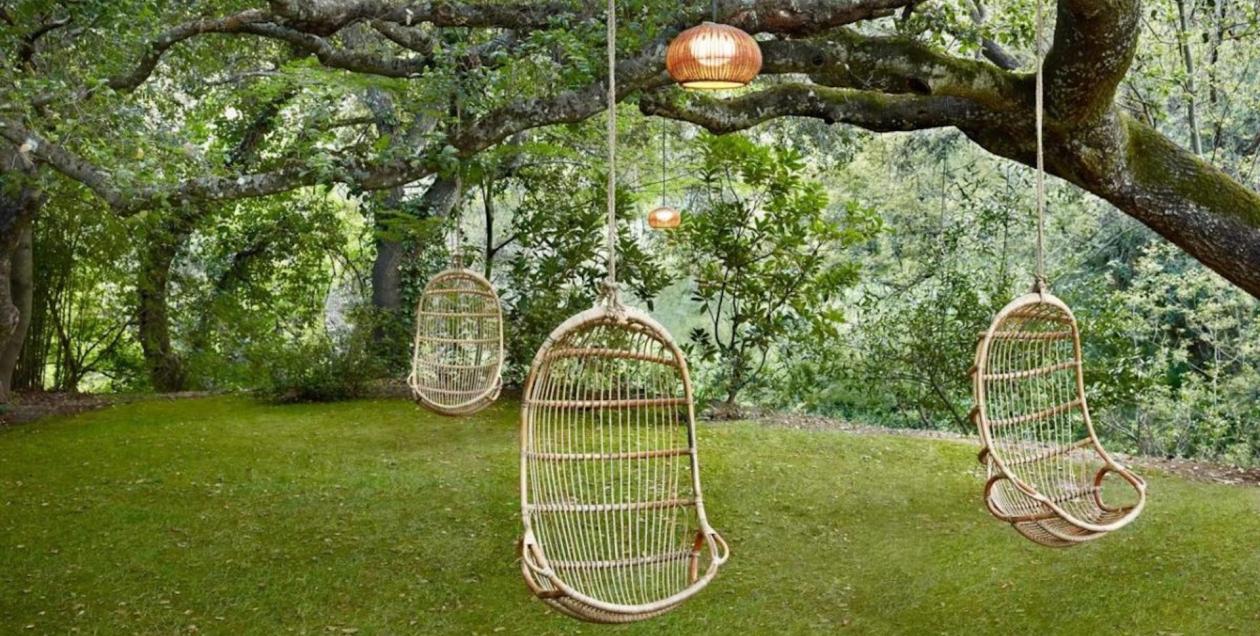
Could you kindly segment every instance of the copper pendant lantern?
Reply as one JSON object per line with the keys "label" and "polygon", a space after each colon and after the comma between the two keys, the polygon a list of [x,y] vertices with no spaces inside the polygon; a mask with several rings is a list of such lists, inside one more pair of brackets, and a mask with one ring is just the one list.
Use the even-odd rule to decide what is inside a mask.
{"label": "copper pendant lantern", "polygon": [[667,69],[673,80],[685,88],[704,90],[717,90],[738,88],[747,85],[758,75],[762,66],[762,56],[758,43],[747,33],[735,27],[711,22],[704,22],[679,34],[669,45],[666,57]]}
{"label": "copper pendant lantern", "polygon": [[648,219],[649,226],[655,229],[671,229],[679,227],[681,223],[681,213],[675,208],[668,206],[662,206],[656,208],[649,212]]}
{"label": "copper pendant lantern", "polygon": [[668,150],[667,145],[667,131],[662,126],[661,145],[661,200],[660,205],[648,213],[648,225],[654,229],[671,229],[679,227],[681,223],[681,212],[677,209],[668,205],[666,199],[667,157]]}

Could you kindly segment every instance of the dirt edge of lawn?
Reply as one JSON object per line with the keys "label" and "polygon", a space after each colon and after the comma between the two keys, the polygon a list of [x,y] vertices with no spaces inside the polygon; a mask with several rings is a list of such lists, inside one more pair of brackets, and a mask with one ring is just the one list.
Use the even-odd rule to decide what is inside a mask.
{"label": "dirt edge of lawn", "polygon": [[[831,430],[863,435],[901,436],[952,441],[979,447],[979,440],[976,436],[947,431],[885,427],[859,424],[839,419],[820,416],[785,413],[762,413],[741,419],[767,425],[800,430]],[[1116,458],[1126,464],[1140,468],[1146,467],[1181,476],[1192,480],[1232,485],[1260,486],[1260,468],[1243,468],[1184,458],[1164,458],[1113,453]]]}
{"label": "dirt edge of lawn", "polygon": [[[19,392],[0,414],[0,428],[33,422],[49,417],[77,414],[103,408],[150,400],[172,400],[193,399],[230,394],[224,392],[188,391],[168,394],[101,394],[34,392]],[[723,416],[709,419],[713,421],[744,421],[770,426],[800,430],[839,431],[859,435],[899,436],[949,441],[978,446],[976,436],[947,431],[885,427],[861,424],[836,418],[783,412],[759,411],[744,413],[737,417]],[[1116,453],[1117,458],[1132,466],[1151,468],[1197,481],[1244,486],[1260,486],[1260,468],[1244,468],[1188,459],[1138,456]],[[383,383],[371,391],[369,398],[408,398],[405,386],[400,383]]]}

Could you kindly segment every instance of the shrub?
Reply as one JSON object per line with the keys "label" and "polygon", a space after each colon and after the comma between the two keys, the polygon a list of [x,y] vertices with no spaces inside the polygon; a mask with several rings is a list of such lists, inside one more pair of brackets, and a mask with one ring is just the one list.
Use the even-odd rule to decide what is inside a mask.
{"label": "shrub", "polygon": [[251,355],[251,363],[261,381],[258,394],[265,399],[280,403],[315,402],[328,402],[366,397],[371,387],[371,381],[384,375],[384,368],[379,359],[371,355],[369,350],[370,330],[361,326],[340,340],[325,333],[305,338],[298,342],[280,346],[270,346]]}

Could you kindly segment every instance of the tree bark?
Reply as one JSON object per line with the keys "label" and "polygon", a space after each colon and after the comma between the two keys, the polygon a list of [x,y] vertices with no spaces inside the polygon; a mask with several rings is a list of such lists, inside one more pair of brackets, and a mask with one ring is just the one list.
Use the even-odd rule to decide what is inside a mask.
{"label": "tree bark", "polygon": [[483,275],[489,280],[492,274],[493,262],[496,255],[495,240],[495,213],[493,199],[494,195],[491,176],[486,175],[481,182],[481,187],[483,202],[484,234]]}
{"label": "tree bark", "polygon": [[[371,274],[372,296],[372,306],[391,315],[396,314],[402,307],[402,287],[401,264],[403,256],[403,245],[389,226],[390,217],[398,212],[404,197],[404,188],[400,185],[387,190],[372,211],[376,253]],[[398,141],[399,128],[394,110],[394,102],[389,94],[376,88],[366,90],[364,101],[371,112],[379,135],[389,139],[389,147],[393,147]],[[387,336],[386,331],[378,327],[373,334],[373,340],[379,342]]]}
{"label": "tree bark", "polygon": [[21,232],[14,252],[11,257],[9,281],[10,295],[19,316],[17,325],[0,354],[0,395],[8,395],[13,387],[14,371],[26,342],[26,338],[32,315],[33,293],[33,262],[32,229],[29,222]]}
{"label": "tree bark", "polygon": [[[6,148],[0,145],[0,364],[0,402],[8,402],[14,364],[9,362],[10,352],[17,349],[11,356],[14,362],[20,352],[26,329],[29,324],[31,268],[27,267],[29,256],[30,227],[45,198],[44,193],[35,187],[36,169],[27,151],[20,148]],[[13,286],[16,265],[18,285]],[[21,253],[23,244],[28,252],[24,257]]]}
{"label": "tree bark", "polygon": [[[391,313],[398,312],[402,307],[402,282],[401,267],[404,251],[402,243],[391,237],[391,233],[382,221],[382,210],[377,209],[375,216],[376,235],[375,242],[376,254],[374,259],[371,278],[372,290],[372,307]],[[388,195],[382,207],[395,211],[401,202],[401,189],[396,189]]]}
{"label": "tree bark", "polygon": [[137,290],[137,322],[139,339],[150,381],[156,391],[165,393],[186,390],[187,378],[183,362],[173,346],[171,336],[168,297],[172,265],[179,250],[193,230],[192,215],[178,215],[164,220],[151,230],[141,254]]}

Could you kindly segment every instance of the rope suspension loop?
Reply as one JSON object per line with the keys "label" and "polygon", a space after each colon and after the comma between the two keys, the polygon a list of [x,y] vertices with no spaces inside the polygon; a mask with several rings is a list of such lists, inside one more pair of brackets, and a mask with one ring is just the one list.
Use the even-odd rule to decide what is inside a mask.
{"label": "rope suspension loop", "polygon": [[607,234],[606,238],[607,260],[607,275],[604,287],[604,297],[611,307],[620,306],[617,290],[617,278],[616,274],[617,260],[616,193],[616,145],[617,141],[616,118],[617,107],[616,86],[616,11],[615,0],[609,0],[607,10],[607,32],[608,86],[607,96],[608,110],[607,132],[608,154],[607,203]]}
{"label": "rope suspension loop", "polygon": [[448,238],[450,254],[450,261],[453,269],[463,269],[461,249],[460,248],[461,240],[459,236],[459,232],[457,226],[448,232]]}
{"label": "rope suspension loop", "polygon": [[1044,140],[1045,99],[1044,92],[1044,65],[1045,57],[1043,49],[1045,23],[1043,0],[1036,0],[1035,50],[1036,54],[1036,108],[1036,146],[1037,162],[1036,185],[1037,228],[1036,245],[1036,268],[1033,292],[1042,293],[1047,290],[1045,263],[1045,219],[1047,206]]}

